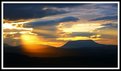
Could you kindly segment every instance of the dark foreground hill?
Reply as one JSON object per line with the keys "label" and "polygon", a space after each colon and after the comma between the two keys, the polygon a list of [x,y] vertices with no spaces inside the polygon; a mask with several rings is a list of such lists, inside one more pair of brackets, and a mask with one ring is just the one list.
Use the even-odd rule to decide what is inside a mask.
{"label": "dark foreground hill", "polygon": [[[4,46],[5,50],[4,51],[4,67],[117,67],[117,46],[111,45],[104,45],[96,43],[92,41],[69,41],[69,42],[60,48],[51,48],[53,49],[49,48],[50,50],[51,49],[53,53],[54,51],[54,53],[48,57],[31,57],[26,55],[22,53],[21,48],[21,46],[14,47],[14,48],[10,46]],[[18,52],[13,52],[16,51]]]}

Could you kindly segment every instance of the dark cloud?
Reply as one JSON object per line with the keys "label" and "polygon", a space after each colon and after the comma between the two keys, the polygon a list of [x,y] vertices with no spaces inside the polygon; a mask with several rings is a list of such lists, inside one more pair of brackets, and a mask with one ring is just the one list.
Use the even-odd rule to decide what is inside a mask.
{"label": "dark cloud", "polygon": [[83,36],[90,37],[90,36],[95,34],[95,33],[83,32],[74,32],[70,35],[73,37],[74,36]]}
{"label": "dark cloud", "polygon": [[94,31],[96,33],[101,35],[101,38],[109,38],[110,39],[118,37],[117,36],[117,24],[111,23],[106,23],[108,24],[103,24],[101,25],[105,27],[103,27],[99,28]]}
{"label": "dark cloud", "polygon": [[103,27],[104,25],[103,29],[104,27],[111,28],[117,28],[117,24],[109,23],[105,24],[102,24]]}
{"label": "dark cloud", "polygon": [[[33,32],[40,36],[44,37],[45,38],[51,38],[56,39],[58,37],[56,35],[52,34],[46,34],[37,32]],[[52,32],[55,33],[55,31]]]}
{"label": "dark cloud", "polygon": [[61,10],[57,11],[59,10],[51,9],[43,10],[43,8],[48,7],[53,7],[60,8],[71,7],[81,5],[86,5],[84,4],[4,4],[4,19],[24,19],[35,18],[39,18],[52,15],[60,14],[67,13],[67,11]]}
{"label": "dark cloud", "polygon": [[23,26],[28,27],[33,27],[34,29],[34,27],[47,26],[54,26],[58,23],[65,22],[75,21],[80,20],[76,17],[70,16],[62,18],[61,18],[50,20],[45,20],[32,22],[28,23]]}
{"label": "dark cloud", "polygon": [[75,21],[80,20],[76,17],[70,16],[66,17],[60,19],[56,19],[56,21],[60,22],[64,22]]}
{"label": "dark cloud", "polygon": [[98,30],[105,30],[103,31],[108,30],[117,30],[117,24],[112,23],[108,23],[106,24],[102,24],[103,27],[101,28],[95,29]]}
{"label": "dark cloud", "polygon": [[102,37],[100,38],[109,38],[107,39],[117,38],[117,36],[115,35],[104,34],[100,36]]}
{"label": "dark cloud", "polygon": [[104,16],[106,17],[101,17],[94,19],[90,20],[92,21],[105,20],[117,20],[118,17],[116,16]]}
{"label": "dark cloud", "polygon": [[20,18],[24,19],[35,18],[40,18],[46,16],[54,15],[58,14],[67,13],[64,11],[59,11],[47,10],[43,10],[43,7],[45,6],[41,5],[26,5],[28,4],[24,5],[20,5],[22,4],[17,5],[15,4],[16,5],[12,4],[13,5],[8,4],[10,5],[5,5],[4,10],[4,18],[7,19],[22,19]]}

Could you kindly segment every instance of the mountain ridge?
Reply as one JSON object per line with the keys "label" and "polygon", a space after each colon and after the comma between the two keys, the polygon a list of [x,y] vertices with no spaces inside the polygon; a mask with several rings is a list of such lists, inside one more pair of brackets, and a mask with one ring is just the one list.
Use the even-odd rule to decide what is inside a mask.
{"label": "mountain ridge", "polygon": [[111,46],[117,46],[115,45],[108,45],[96,43],[95,41],[91,40],[78,40],[76,41],[68,41],[64,46],[63,44],[62,48],[76,48],[89,47],[101,47],[108,46],[106,47]]}

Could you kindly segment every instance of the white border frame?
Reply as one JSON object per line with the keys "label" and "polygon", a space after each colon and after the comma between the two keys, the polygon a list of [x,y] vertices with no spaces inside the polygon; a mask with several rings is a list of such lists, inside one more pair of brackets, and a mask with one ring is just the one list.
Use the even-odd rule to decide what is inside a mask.
{"label": "white border frame", "polygon": [[[111,67],[113,68],[109,67],[105,68],[107,67],[103,68],[104,67],[95,67],[97,68],[91,67],[69,67],[71,68],[67,67],[62,68],[64,67],[54,67],[56,68],[52,67],[42,67],[38,68],[40,67],[36,67],[30,68],[32,67],[28,68],[30,67],[25,68],[24,66],[24,68],[14,67],[16,68],[12,67],[14,68],[10,67],[4,67],[3,62],[4,62],[3,55],[3,34],[1,36],[2,36],[2,40],[1,44],[2,44],[1,56],[2,60],[1,58],[1,65],[2,63],[1,68],[3,69],[7,69],[5,70],[10,69],[88,69],[86,70],[91,69],[120,69],[120,57],[119,52],[120,54],[120,47],[119,49],[120,45],[120,24],[119,26],[120,22],[120,16],[119,18],[120,14],[119,12],[120,10],[120,2],[118,1],[103,1],[105,2],[101,1],[97,1],[99,2],[93,1],[85,1],[87,2],[83,1],[67,1],[61,2],[63,1],[56,1],[58,2],[54,1],[45,1],[47,2],[41,1],[33,1],[35,2],[31,1],[16,1],[18,2],[12,1],[3,1],[1,5],[2,5],[1,8],[2,9],[1,16],[1,21],[2,19],[1,24],[3,24],[3,7],[6,2],[7,4],[10,3],[17,3],[15,4],[19,3],[23,3],[22,4],[26,3],[30,4],[28,3],[38,3],[36,4],[41,3],[53,3],[53,4],[57,3],[61,4],[60,3],[64,4],[65,3],[78,3],[76,4],[85,3],[117,3],[118,5],[118,12],[117,10],[118,14],[118,29],[117,27],[118,31],[118,59],[117,63],[118,67]],[[3,29],[2,28],[2,33],[3,33]]]}

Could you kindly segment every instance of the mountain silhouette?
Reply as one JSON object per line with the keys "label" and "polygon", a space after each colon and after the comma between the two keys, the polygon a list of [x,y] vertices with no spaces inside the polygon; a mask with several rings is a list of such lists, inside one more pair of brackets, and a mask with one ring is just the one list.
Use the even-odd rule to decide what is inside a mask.
{"label": "mountain silhouette", "polygon": [[[24,47],[21,45],[15,46],[11,46],[7,44],[4,43],[4,53],[9,53],[20,54],[30,56],[32,54],[33,57],[54,57],[63,55],[64,51],[61,49],[59,49],[55,47],[47,45],[43,45],[41,44],[37,46],[39,47],[30,47],[30,48],[28,47],[26,52],[26,47]],[[35,48],[33,51],[31,51],[31,48]],[[37,52],[33,52],[35,49],[36,51]],[[34,45],[34,44],[33,43],[33,45]],[[30,50],[30,51],[29,52],[29,50]],[[34,54],[34,55],[33,56],[33,54]]]}
{"label": "mountain silhouette", "polygon": [[[23,47],[23,45],[13,46],[9,45],[5,43],[3,44],[4,46],[4,51],[7,52],[21,52]],[[39,49],[40,47],[40,51],[42,49],[55,49],[57,48],[47,45],[40,45]],[[34,48],[36,47],[31,47]],[[34,45],[34,44],[33,43],[33,45]]]}
{"label": "mountain silhouette", "polygon": [[101,47],[112,46],[114,45],[109,45],[99,44],[92,40],[80,40],[76,41],[70,41],[66,43],[66,44],[61,47],[64,48],[77,48],[90,47]]}

